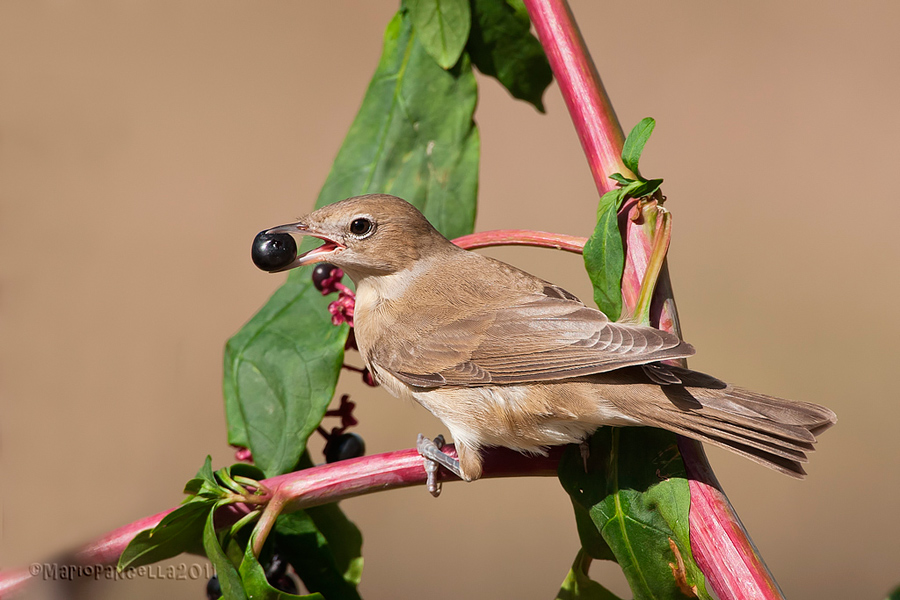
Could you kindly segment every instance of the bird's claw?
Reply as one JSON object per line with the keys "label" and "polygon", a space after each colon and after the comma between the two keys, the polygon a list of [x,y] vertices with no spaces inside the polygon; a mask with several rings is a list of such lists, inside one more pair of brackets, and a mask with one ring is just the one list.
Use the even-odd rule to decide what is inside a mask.
{"label": "bird's claw", "polygon": [[424,466],[426,473],[426,487],[433,497],[438,497],[441,492],[441,483],[438,479],[438,470],[440,465],[462,478],[458,461],[441,451],[445,441],[442,435],[437,436],[433,441],[419,433],[417,441],[417,450],[424,460]]}

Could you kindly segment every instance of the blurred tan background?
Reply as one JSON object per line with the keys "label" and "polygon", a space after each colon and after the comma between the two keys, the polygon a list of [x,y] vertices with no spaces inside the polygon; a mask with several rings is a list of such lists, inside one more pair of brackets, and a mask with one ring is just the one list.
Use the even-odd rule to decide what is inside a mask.
{"label": "blurred tan background", "polygon": [[[399,2],[310,2],[1,0],[0,10],[0,429],[2,436],[2,567],[29,564],[181,501],[180,488],[211,452],[216,467],[230,463],[220,389],[222,346],[284,279],[255,270],[248,257],[255,232],[308,212],[356,111],[380,53],[382,31]],[[626,130],[646,115],[659,121],[641,167],[646,175],[663,178],[676,225],[669,261],[686,337],[699,351],[691,366],[755,389],[827,405],[839,413],[839,425],[824,436],[802,483],[714,449],[709,452],[721,481],[789,599],[879,598],[900,581],[900,550],[897,364],[900,214],[895,184],[900,136],[900,8],[894,1],[766,1],[750,3],[573,1],[576,16]],[[568,499],[555,479],[450,484],[436,501],[421,488],[380,494],[343,503],[365,535],[365,598],[552,598],[578,547]],[[598,198],[557,87],[548,89],[547,116],[509,98],[497,82],[481,78],[479,121],[483,146],[478,229],[533,228],[588,235]],[[338,388],[353,395],[370,454],[411,446],[418,432],[438,434],[442,426],[423,410],[362,386],[349,372]],[[578,256],[524,248],[491,253],[591,298]],[[81,597],[203,599],[205,580],[171,583],[147,580],[82,590]],[[592,573],[626,595],[616,567],[600,565]],[[433,543],[445,560],[437,561],[423,549]]]}

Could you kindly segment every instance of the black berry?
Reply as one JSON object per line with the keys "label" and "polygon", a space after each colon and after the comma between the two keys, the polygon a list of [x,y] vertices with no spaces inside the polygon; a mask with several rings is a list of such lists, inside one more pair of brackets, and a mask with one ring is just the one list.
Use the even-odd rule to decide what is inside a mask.
{"label": "black berry", "polygon": [[217,576],[212,576],[209,580],[206,587],[206,595],[208,600],[216,600],[222,597],[222,592],[220,584]]}
{"label": "black berry", "polygon": [[337,267],[329,263],[320,263],[315,266],[312,275],[312,280],[317,290],[322,291],[324,287],[324,282],[331,277],[334,271]]}
{"label": "black berry", "polygon": [[326,462],[331,463],[343,460],[360,457],[365,454],[365,444],[361,436],[354,433],[343,433],[331,437],[326,444],[324,451]]}
{"label": "black berry", "polygon": [[285,233],[268,234],[264,232],[260,232],[253,241],[251,256],[254,264],[263,271],[276,271],[285,267],[292,263],[297,258],[297,248],[296,243],[290,235]]}

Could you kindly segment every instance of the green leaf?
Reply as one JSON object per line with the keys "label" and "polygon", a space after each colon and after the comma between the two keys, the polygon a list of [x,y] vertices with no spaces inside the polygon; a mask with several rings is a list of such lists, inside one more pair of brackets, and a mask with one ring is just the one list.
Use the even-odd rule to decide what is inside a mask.
{"label": "green leaf", "polygon": [[[252,551],[253,535],[246,546],[244,556],[239,571],[244,590],[249,598],[256,600],[283,600],[301,598],[309,600],[324,600],[323,595],[316,593],[301,596],[287,593],[276,589],[268,582],[265,571]],[[340,596],[333,596],[334,599]]]}
{"label": "green leaf", "polygon": [[174,557],[184,552],[197,551],[207,516],[216,506],[216,500],[196,499],[180,506],[163,518],[155,527],[140,532],[130,542],[119,558],[117,569],[121,571],[129,567],[138,567]]}
{"label": "green leaf", "polygon": [[542,100],[543,93],[552,81],[552,71],[541,44],[531,33],[528,13],[521,1],[508,2],[504,0],[472,0],[472,27],[466,47],[476,67],[484,74],[498,79],[513,97],[529,102],[541,112],[545,112]]}
{"label": "green leaf", "polygon": [[583,255],[585,266],[594,288],[594,300],[600,310],[613,320],[618,318],[622,310],[621,283],[624,266],[624,249],[618,226],[617,212],[626,196],[626,189],[617,189],[606,193],[601,199],[598,209],[598,220],[594,231],[584,246]]}
{"label": "green leaf", "polygon": [[648,117],[641,120],[631,131],[627,137],[624,144],[621,157],[627,168],[640,178],[639,165],[639,160],[644,147],[650,136],[655,126],[655,119]]}
{"label": "green leaf", "polygon": [[626,186],[636,181],[625,177],[619,173],[615,173],[611,175],[610,174],[610,178],[616,181],[622,186]]}
{"label": "green leaf", "polygon": [[417,37],[426,51],[442,68],[447,69],[456,64],[466,44],[471,23],[469,0],[406,0]]}
{"label": "green leaf", "polygon": [[[196,476],[187,482],[184,488],[184,493],[194,495],[213,498],[221,497],[223,493],[219,484],[215,477],[211,464],[211,456],[208,455],[205,460],[204,465],[201,467]],[[187,498],[185,502],[191,501],[191,498]]]}
{"label": "green leaf", "polygon": [[348,519],[337,503],[333,503],[310,508],[306,510],[318,529],[327,541],[337,567],[347,581],[357,586],[361,579],[363,565],[362,550],[362,535],[354,523]]}
{"label": "green leaf", "polygon": [[587,571],[592,559],[584,550],[580,550],[572,566],[557,595],[555,600],[621,600],[620,598],[598,583],[589,578]]}
{"label": "green leaf", "polygon": [[219,503],[208,513],[203,530],[203,546],[207,556],[214,566],[223,594],[224,600],[247,600],[239,572],[235,565],[226,554],[217,535],[214,524],[214,514],[216,508],[225,503]]}
{"label": "green leaf", "polygon": [[361,547],[361,537],[356,527],[345,518],[335,504],[319,507],[315,519],[311,514],[315,509],[280,515],[276,522],[274,533],[279,553],[289,562],[310,591],[320,592],[328,598],[355,599],[360,597],[356,588],[362,568]]}
{"label": "green leaf", "polygon": [[572,499],[573,510],[575,515],[576,527],[583,550],[590,558],[615,561],[615,556],[611,549],[598,530],[592,519],[589,511],[586,507]]}
{"label": "green leaf", "polygon": [[[688,529],[690,493],[675,434],[658,429],[603,427],[591,439],[587,473],[577,446],[569,446],[559,466],[561,483],[574,501],[587,509],[596,527],[612,550],[630,585],[636,600],[651,598],[681,600],[685,597],[682,587],[696,587],[699,598],[708,598],[703,576],[692,557]],[[684,564],[684,570],[677,569],[678,562],[673,543]]]}
{"label": "green leaf", "polygon": [[409,16],[402,10],[394,18],[385,31],[383,54],[358,113],[341,148],[319,197],[317,207],[351,196],[370,193],[388,193],[401,197],[415,205],[442,234],[451,239],[473,232],[478,179],[479,136],[473,118],[477,97],[477,86],[467,54],[449,71],[443,70],[430,58],[414,35]]}
{"label": "green leaf", "polygon": [[[478,91],[467,54],[448,72],[435,63],[415,37],[408,11],[399,11],[386,29],[383,53],[359,111],[342,146],[316,203],[317,208],[344,198],[367,193],[391,193],[405,198],[418,207],[438,230],[451,239],[472,232],[474,224],[478,175],[479,140],[473,117]],[[224,359],[224,391],[230,443],[251,448],[255,462],[269,477],[293,470],[305,449],[308,436],[316,429],[332,397],[343,358],[348,327],[333,327],[326,307],[333,298],[325,298],[310,284],[311,267],[295,269],[265,305],[227,344]],[[305,239],[300,250],[310,249],[317,241]]]}
{"label": "green leaf", "polygon": [[255,462],[269,477],[291,471],[306,447],[306,440],[319,424],[331,400],[342,363],[347,326],[333,326],[327,307],[330,301],[317,291],[311,282],[311,266],[293,271],[284,285],[276,291],[267,303],[226,345],[224,364],[224,387],[230,443],[250,447]]}
{"label": "green leaf", "polygon": [[651,195],[658,190],[663,182],[663,179],[654,179],[650,180],[644,180],[632,182],[627,185],[623,189],[627,196],[633,198],[640,198]]}

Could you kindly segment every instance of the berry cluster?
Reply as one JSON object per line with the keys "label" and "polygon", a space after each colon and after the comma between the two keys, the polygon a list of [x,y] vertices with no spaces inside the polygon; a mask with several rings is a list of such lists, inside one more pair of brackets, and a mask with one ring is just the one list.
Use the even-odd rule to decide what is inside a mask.
{"label": "berry cluster", "polygon": [[332,324],[339,325],[346,322],[353,328],[353,319],[355,303],[355,294],[341,282],[344,274],[340,268],[328,263],[320,263],[313,270],[312,279],[314,285],[324,296],[338,291],[338,299],[329,304],[328,309],[332,316]]}

